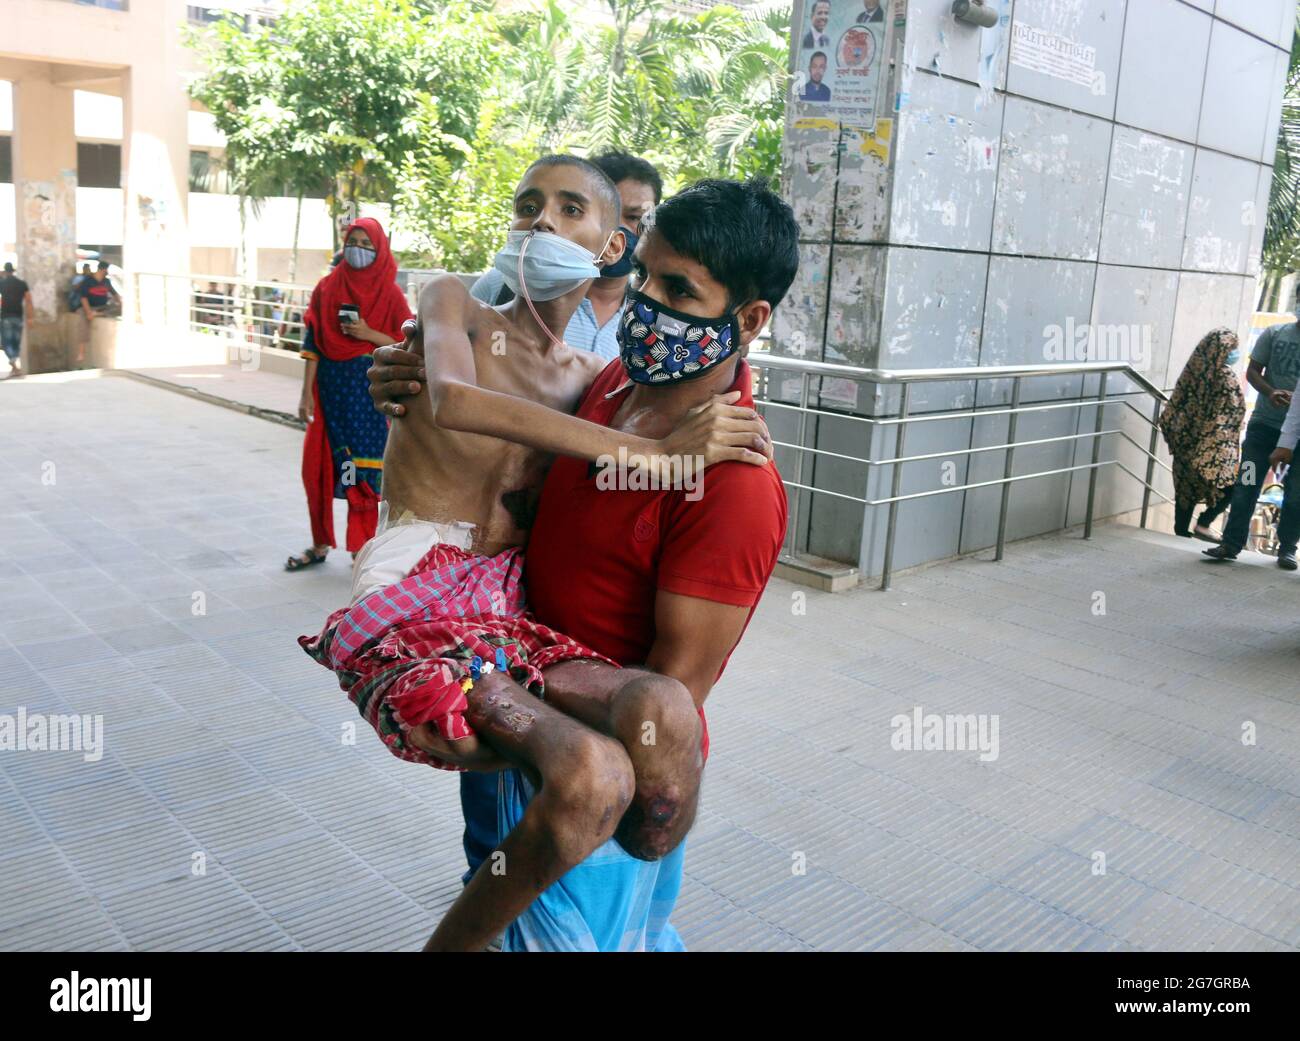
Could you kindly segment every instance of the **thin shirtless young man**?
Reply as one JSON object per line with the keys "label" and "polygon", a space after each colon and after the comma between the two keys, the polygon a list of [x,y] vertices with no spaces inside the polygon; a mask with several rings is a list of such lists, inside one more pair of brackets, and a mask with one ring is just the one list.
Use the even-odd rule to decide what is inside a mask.
{"label": "thin shirtless young man", "polygon": [[[658,475],[680,471],[680,460],[767,462],[770,445],[754,410],[731,405],[738,394],[720,395],[691,411],[672,433],[658,442],[578,419],[570,415],[604,363],[557,340],[598,269],[622,255],[618,193],[605,175],[582,159],[549,155],[531,166],[516,190],[512,236],[497,265],[520,285],[515,299],[498,309],[478,303],[452,275],[430,281],[421,294],[415,343],[422,344],[430,391],[409,409],[392,406],[379,534],[357,556],[351,608],[333,614],[320,636],[302,642],[309,653],[338,673],[342,685],[396,755],[419,762],[494,770],[507,763],[518,766],[541,787],[518,825],[500,844],[506,871],[479,870],[440,924],[429,949],[481,949],[552,883],[613,835],[632,856],[652,860],[674,849],[693,822],[701,767],[700,724],[694,700],[682,683],[653,673],[625,669],[523,616],[520,556],[547,468],[554,455],[640,459]],[[490,673],[493,664],[538,694],[545,668],[545,701],[517,702],[505,677]]]}

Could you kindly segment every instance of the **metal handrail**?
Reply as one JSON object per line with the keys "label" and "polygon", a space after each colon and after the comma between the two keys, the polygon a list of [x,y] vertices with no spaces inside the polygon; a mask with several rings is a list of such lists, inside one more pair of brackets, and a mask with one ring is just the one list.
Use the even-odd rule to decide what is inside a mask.
{"label": "metal handrail", "polygon": [[[149,271],[135,273],[136,291],[153,279],[160,280],[165,287],[184,284],[188,301],[186,311],[190,330],[199,333],[232,335],[252,350],[297,353],[306,326],[302,318],[314,287],[308,284],[241,278],[237,276],[196,273],[180,275]],[[267,290],[280,294],[279,300],[260,299],[254,294]],[[163,318],[165,322],[170,294],[165,291],[162,296]],[[209,283],[218,287],[212,294],[208,290]],[[274,314],[277,309],[282,313],[278,319]]]}
{"label": "metal handrail", "polygon": [[[1002,488],[995,559],[1003,559],[1011,485],[1025,481],[1081,471],[1089,471],[1083,538],[1091,538],[1097,474],[1104,466],[1114,466],[1144,486],[1140,526],[1146,526],[1152,496],[1171,502],[1153,483],[1156,465],[1171,470],[1157,455],[1160,410],[1169,400],[1166,393],[1126,362],[1089,362],[938,369],[876,369],[750,351],[749,362],[760,374],[766,393],[755,396],[759,410],[782,409],[799,412],[798,444],[778,441],[773,444],[797,452],[794,477],[784,482],[789,489],[861,503],[864,511],[858,567],[865,573],[870,533],[866,510],[882,506],[889,507],[880,588],[890,588],[899,503],[981,488]],[[907,430],[913,423],[1008,415],[1007,439],[1004,444],[909,455],[904,450]],[[991,450],[1005,452],[1004,473],[1000,478],[905,494],[901,490],[903,464],[940,458],[968,457]],[[807,420],[811,415],[864,423],[871,427],[898,427],[894,456],[876,461],[807,446]],[[913,416],[911,389],[916,382],[980,382],[996,379],[1012,380],[1011,405],[940,410]],[[809,406],[811,380],[828,378],[901,388],[896,414],[874,417]],[[872,499],[865,491],[861,497],[811,486],[804,478],[804,459],[809,454],[864,464],[867,488],[873,467],[891,466],[890,495]],[[1097,415],[1091,431],[1055,437],[1017,441],[1017,422],[1020,414],[1094,407]],[[1091,461],[1071,466],[1019,475],[1013,473],[1016,448],[1077,441],[1092,439]],[[1074,400],[1021,404],[1021,392],[1026,378],[1097,375],[1098,391]],[[1108,404],[1122,404],[1149,425],[1152,437],[1145,448],[1120,428],[1105,428],[1104,413]],[[1117,459],[1103,460],[1099,457],[1103,437],[1119,437],[1146,456],[1145,479]],[[1111,375],[1124,377],[1153,402],[1152,415],[1146,416],[1127,398],[1107,398]],[[788,373],[800,377],[798,404],[773,397],[772,377]],[[797,537],[800,495],[793,496],[786,543]]]}
{"label": "metal handrail", "polygon": [[864,368],[838,363],[819,362],[762,352],[752,352],[747,356],[750,363],[761,367],[818,376],[839,377],[874,383],[949,382],[975,381],[1023,376],[1082,375],[1121,372],[1140,386],[1148,393],[1165,403],[1169,396],[1126,362],[1082,362],[1063,364],[1038,364],[1011,366],[983,366],[942,369],[889,369]]}

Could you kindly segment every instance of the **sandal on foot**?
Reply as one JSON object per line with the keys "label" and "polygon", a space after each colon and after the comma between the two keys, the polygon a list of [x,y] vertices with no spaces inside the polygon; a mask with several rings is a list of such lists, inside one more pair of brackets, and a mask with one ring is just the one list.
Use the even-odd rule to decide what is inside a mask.
{"label": "sandal on foot", "polygon": [[1221,544],[1221,539],[1214,535],[1213,531],[1208,528],[1198,526],[1192,529],[1192,534],[1195,538],[1217,545]]}
{"label": "sandal on foot", "polygon": [[1222,562],[1233,561],[1237,558],[1239,551],[1233,549],[1221,543],[1213,548],[1202,551],[1203,555],[1212,560]]}
{"label": "sandal on foot", "polygon": [[308,568],[325,562],[328,553],[319,553],[314,547],[310,547],[298,556],[291,556],[286,560],[285,570],[291,572]]}

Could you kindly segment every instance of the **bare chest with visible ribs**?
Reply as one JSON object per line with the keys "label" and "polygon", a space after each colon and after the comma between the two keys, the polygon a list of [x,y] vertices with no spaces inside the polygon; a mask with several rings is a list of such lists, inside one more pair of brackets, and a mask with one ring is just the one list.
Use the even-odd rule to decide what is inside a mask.
{"label": "bare chest with visible ribs", "polygon": [[[408,404],[407,415],[391,424],[385,456],[384,491],[391,517],[409,516],[444,523],[466,522],[474,525],[474,550],[488,555],[525,543],[552,456],[529,447],[489,436],[441,427],[436,421],[431,397],[426,390]],[[512,346],[511,325],[494,312],[491,318],[469,331],[478,386],[515,398],[525,398],[571,415],[593,376],[593,361],[571,351],[543,353],[526,347]],[[511,402],[501,400],[490,407],[511,408]]]}

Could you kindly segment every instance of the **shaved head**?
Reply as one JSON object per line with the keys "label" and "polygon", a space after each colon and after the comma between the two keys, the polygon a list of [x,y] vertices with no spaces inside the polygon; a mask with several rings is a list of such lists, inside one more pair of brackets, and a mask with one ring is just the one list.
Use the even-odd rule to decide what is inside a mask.
{"label": "shaved head", "polygon": [[613,231],[618,225],[622,207],[621,199],[616,186],[607,174],[593,163],[581,157],[569,154],[550,154],[541,157],[529,166],[528,172],[541,167],[571,166],[580,170],[586,175],[601,213],[602,226],[608,231]]}

